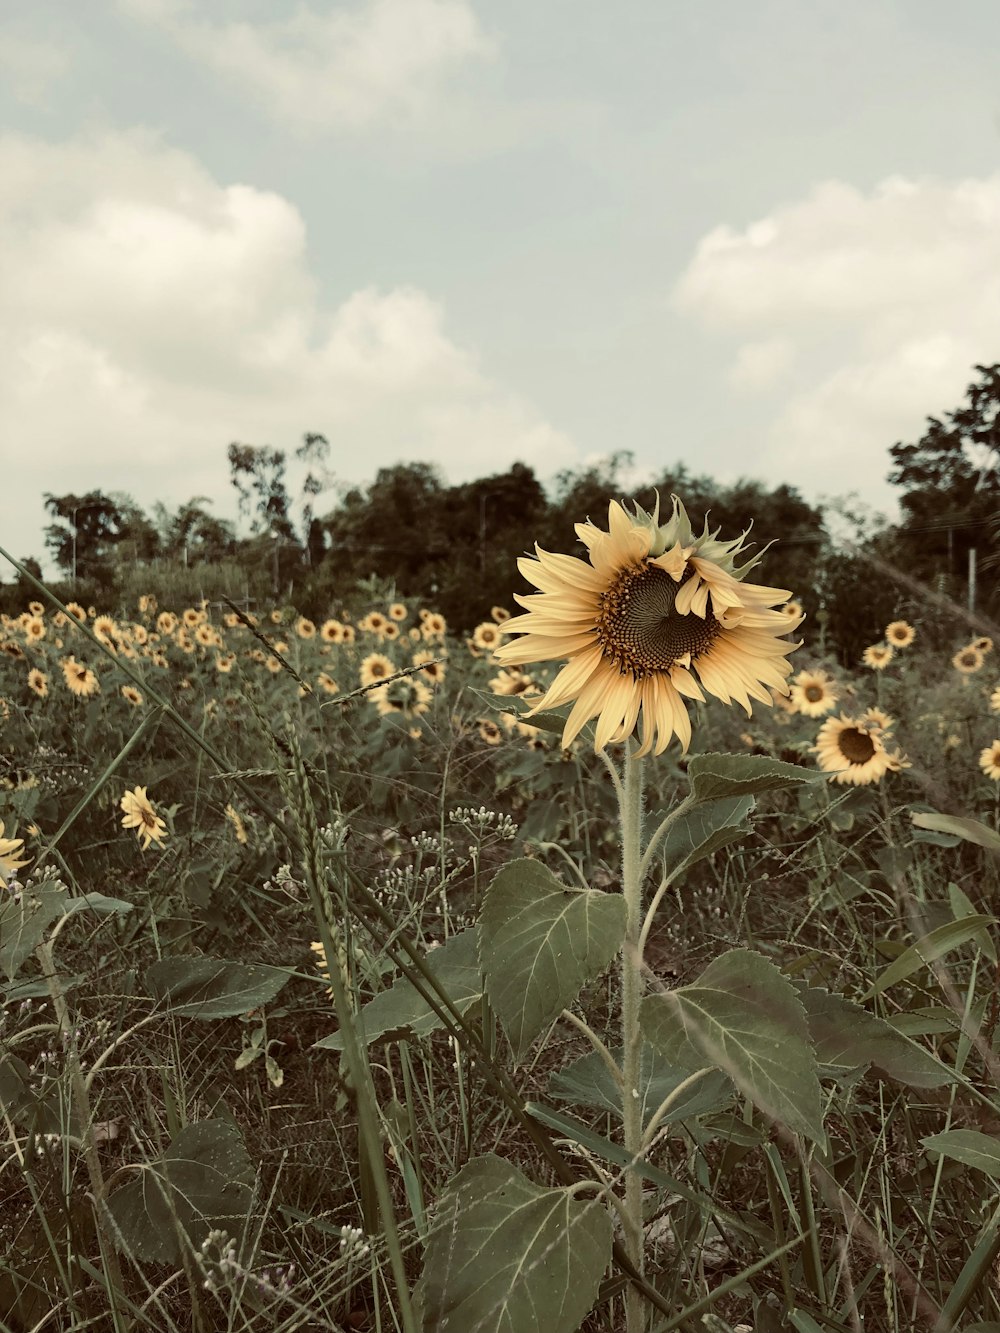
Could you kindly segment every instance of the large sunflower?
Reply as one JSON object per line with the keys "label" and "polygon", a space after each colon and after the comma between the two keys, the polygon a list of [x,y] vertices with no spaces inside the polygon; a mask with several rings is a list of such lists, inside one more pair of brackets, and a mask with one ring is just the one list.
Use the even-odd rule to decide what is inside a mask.
{"label": "large sunflower", "polygon": [[568,746],[591,717],[596,719],[595,750],[633,734],[642,713],[642,742],[638,753],[664,751],[675,733],[687,749],[692,729],[683,698],[704,701],[702,687],[727,703],[737,701],[750,713],[750,697],[771,704],[768,686],[786,694],[790,666],[784,658],[796,645],[780,637],[799,623],[773,607],[788,600],[788,591],[741,582],[760,557],[736,566],[746,535],[723,543],[707,527],[696,537],[682,503],[673,496],[673,512],[666,524],[659,524],[659,502],[651,516],[636,504],[634,514],[612,500],[607,533],[588,522],[575,527],[588,552],[589,561],[536,549],[537,557],[518,560],[520,572],[541,592],[515,598],[527,612],[503,623],[504,632],[521,636],[494,654],[502,664],[569,659],[532,712],[575,701],[563,732],[563,747]]}

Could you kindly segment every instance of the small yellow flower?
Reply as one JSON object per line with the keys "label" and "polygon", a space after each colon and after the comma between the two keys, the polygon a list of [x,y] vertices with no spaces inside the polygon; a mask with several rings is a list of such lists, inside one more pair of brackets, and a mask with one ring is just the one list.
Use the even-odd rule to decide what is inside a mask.
{"label": "small yellow flower", "polygon": [[872,723],[842,715],[838,718],[829,718],[820,729],[814,751],[820,768],[830,774],[830,781],[838,784],[867,785],[880,782],[886,773],[908,765],[901,755],[887,753],[880,729]]}
{"label": "small yellow flower", "polygon": [[217,646],[217,640],[218,636],[212,626],[204,623],[198,625],[195,629],[194,636],[197,643],[203,647],[208,647]]}
{"label": "small yellow flower", "polygon": [[887,643],[897,648],[904,648],[909,646],[913,643],[915,636],[915,630],[908,622],[900,620],[891,622],[886,628],[885,635]]}
{"label": "small yellow flower", "polygon": [[992,651],[994,645],[992,639],[988,636],[980,636],[972,641],[973,646],[977,648],[985,655]]}
{"label": "small yellow flower", "polygon": [[894,656],[894,649],[884,644],[878,644],[867,647],[864,651],[862,657],[864,664],[875,670],[883,670],[890,663]]}
{"label": "small yellow flower", "polygon": [[491,609],[491,616],[495,623],[500,624],[511,618],[511,612],[505,608],[500,606],[493,606]]}
{"label": "small yellow flower", "polygon": [[159,633],[165,636],[172,635],[177,627],[177,618],[172,612],[164,611],[158,615],[156,624]]}
{"label": "small yellow flower", "polygon": [[235,654],[230,653],[224,654],[217,654],[215,661],[216,669],[221,673],[230,673],[235,662]]}
{"label": "small yellow flower", "polygon": [[19,859],[19,855],[23,850],[23,838],[4,838],[4,823],[0,820],[0,873],[7,876],[12,875],[20,868],[28,863],[26,859]]}
{"label": "small yellow flower", "polygon": [[428,641],[437,640],[443,640],[447,630],[447,624],[444,617],[437,613],[428,612],[422,621],[421,631],[424,639]]}
{"label": "small yellow flower", "polygon": [[126,684],[121,687],[121,695],[128,703],[134,707],[140,706],[144,701],[142,693],[134,686]]}
{"label": "small yellow flower", "polygon": [[[985,775],[995,781],[1000,781],[1000,740],[995,740],[980,753],[979,764]],[[2,832],[2,824],[0,824],[0,832]]]}
{"label": "small yellow flower", "polygon": [[40,670],[36,668],[31,670],[28,675],[28,686],[35,694],[44,699],[49,694],[48,681],[48,677]]}
{"label": "small yellow flower", "polygon": [[980,670],[984,664],[984,655],[981,649],[974,644],[970,644],[958,651],[952,659],[952,665],[960,672],[965,675],[970,675]]}
{"label": "small yellow flower", "polygon": [[125,792],[120,801],[120,807],[123,812],[122,827],[135,829],[143,851],[147,850],[152,841],[161,846],[167,834],[166,824],[157,814],[147,795],[147,788],[138,786],[132,790]]}
{"label": "small yellow flower", "polygon": [[442,682],[446,674],[446,664],[442,661],[436,660],[432,652],[424,650],[414,654],[412,659],[413,665],[422,667],[421,675],[426,679],[436,683]]}
{"label": "small yellow flower", "polygon": [[403,603],[396,602],[389,605],[388,612],[390,619],[397,622],[401,622],[406,620],[408,613],[407,607]]}
{"label": "small yellow flower", "polygon": [[1000,712],[1000,686],[998,686],[992,693],[990,697],[990,707],[992,712]]}
{"label": "small yellow flower", "polygon": [[311,639],[315,637],[316,633],[316,627],[313,621],[305,617],[300,617],[296,623],[296,632],[301,639]]}
{"label": "small yellow flower", "polygon": [[44,615],[45,611],[44,604],[36,600],[31,600],[28,605],[28,609],[31,615],[35,617],[40,617]]}
{"label": "small yellow flower", "polygon": [[181,619],[184,626],[189,629],[194,629],[206,618],[203,612],[192,608],[188,608],[183,611]]}
{"label": "small yellow flower", "polygon": [[46,627],[43,619],[39,616],[33,616],[28,619],[24,627],[25,638],[30,643],[36,643],[45,638],[46,632]]}
{"label": "small yellow flower", "polygon": [[795,600],[791,600],[778,609],[788,620],[793,628],[797,627],[803,619],[805,614],[801,604]]}

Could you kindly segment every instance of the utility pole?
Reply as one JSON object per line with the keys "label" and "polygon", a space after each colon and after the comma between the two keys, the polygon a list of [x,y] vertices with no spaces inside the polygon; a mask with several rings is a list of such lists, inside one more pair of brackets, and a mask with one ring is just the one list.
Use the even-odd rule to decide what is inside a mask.
{"label": "utility pole", "polygon": [[977,551],[976,547],[970,547],[968,554],[968,610],[970,614],[975,612],[977,585]]}

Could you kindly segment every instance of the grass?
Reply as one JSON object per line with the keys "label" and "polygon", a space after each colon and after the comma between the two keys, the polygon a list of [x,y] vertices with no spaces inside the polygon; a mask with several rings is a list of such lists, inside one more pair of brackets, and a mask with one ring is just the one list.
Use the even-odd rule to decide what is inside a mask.
{"label": "grass", "polygon": [[[0,1173],[0,1329],[400,1330],[450,1181],[472,1161],[492,1152],[544,1188],[619,1177],[620,1122],[611,1110],[556,1099],[548,1080],[590,1051],[578,1023],[557,1018],[517,1065],[489,1001],[449,1015],[424,1038],[397,1028],[369,1046],[348,1036],[343,1053],[315,1047],[406,971],[421,985],[423,959],[474,925],[497,871],[526,854],[565,880],[615,893],[619,872],[614,793],[606,768],[581,743],[565,753],[552,733],[482,728],[497,669],[460,639],[409,641],[416,605],[395,641],[359,633],[353,645],[297,636],[292,610],[260,626],[287,665],[270,670],[267,650],[245,626],[211,622],[225,645],[151,641],[157,613],[117,608],[110,651],[48,608],[38,642],[13,618],[0,627],[0,709],[5,712],[0,817],[28,856],[0,912],[4,998],[0,1075],[5,1144]],[[667,893],[648,949],[649,989],[685,987],[730,948],[756,950],[787,978],[849,998],[936,1059],[941,1082],[923,1087],[845,1058],[821,1065],[827,1144],[816,1145],[776,1124],[746,1095],[668,1125],[651,1150],[644,1199],[652,1328],[712,1328],[892,1330],[1000,1327],[996,1177],[1000,1172],[1000,1100],[997,1089],[996,853],[962,837],[914,828],[912,812],[931,809],[997,826],[997,786],[976,763],[999,729],[989,705],[993,666],[963,679],[946,653],[922,647],[919,638],[882,673],[835,671],[844,709],[886,708],[913,766],[869,788],[815,784],[761,798],[745,836],[703,858]],[[821,720],[763,708],[749,721],[718,705],[696,709],[695,751],[752,754],[816,768],[810,749]],[[401,670],[423,648],[447,659],[425,711],[397,680],[381,715],[358,675],[370,652],[386,653]],[[282,973],[275,995],[255,1003],[258,972],[216,987],[218,1018],[190,1008],[212,990],[179,990],[182,966],[207,957]],[[619,981],[605,972],[583,985],[571,1012],[613,1047]],[[120,823],[120,795],[144,785],[169,834],[146,853]],[[674,750],[651,767],[645,801],[651,823],[686,791],[686,761]],[[610,1265],[584,1330],[622,1327],[622,1267]],[[70,652],[95,670],[101,692],[78,699],[64,686],[60,663]],[[941,950],[906,968],[907,950],[936,931]],[[84,909],[45,915],[46,893],[54,904],[100,894]],[[26,684],[31,667],[47,676],[45,698]],[[944,1153],[927,1146],[928,1137],[959,1132]],[[321,939],[332,967],[324,977],[311,944]],[[549,1125],[523,1113],[526,1101],[548,1109]],[[120,692],[133,679],[144,700],[135,707]],[[338,681],[335,695],[318,686],[320,670]],[[819,664],[807,641],[798,666]]]}

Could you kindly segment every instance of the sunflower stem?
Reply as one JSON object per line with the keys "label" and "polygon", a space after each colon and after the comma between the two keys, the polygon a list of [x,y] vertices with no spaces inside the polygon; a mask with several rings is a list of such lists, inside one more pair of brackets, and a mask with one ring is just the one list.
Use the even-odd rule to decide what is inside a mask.
{"label": "sunflower stem", "polygon": [[[640,1050],[639,1009],[642,985],[639,939],[642,922],[641,907],[642,866],[641,845],[642,798],[642,760],[635,755],[632,744],[626,741],[624,776],[620,789],[620,817],[622,841],[622,879],[626,924],[621,954],[622,1002],[621,1006],[624,1145],[632,1160],[637,1160],[642,1154],[642,1106],[640,1092]],[[644,1273],[644,1247],[641,1176],[632,1167],[626,1167],[624,1216],[626,1249],[639,1275]],[[640,1292],[631,1284],[626,1291],[626,1333],[642,1333],[646,1325],[646,1307]]]}

